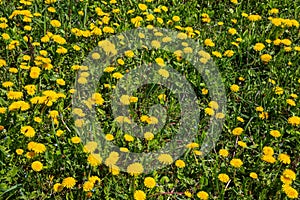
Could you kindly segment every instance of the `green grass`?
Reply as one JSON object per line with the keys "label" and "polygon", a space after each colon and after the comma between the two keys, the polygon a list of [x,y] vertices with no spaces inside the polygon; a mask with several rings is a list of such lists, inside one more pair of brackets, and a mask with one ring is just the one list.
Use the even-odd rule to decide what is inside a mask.
{"label": "green grass", "polygon": [[[24,5],[18,1],[2,0],[0,7],[0,94],[0,199],[134,199],[135,191],[142,190],[149,199],[199,199],[196,194],[200,191],[208,192],[209,199],[290,199],[282,189],[283,183],[280,178],[286,168],[295,172],[296,178],[290,185],[299,192],[300,130],[299,125],[293,125],[287,121],[293,116],[300,116],[299,98],[291,97],[291,93],[300,96],[299,40],[300,36],[299,26],[276,26],[267,18],[274,17],[299,21],[300,12],[299,1],[283,0],[253,1],[240,0],[237,5],[229,1],[213,0],[160,0],[151,2],[131,0],[118,0],[116,4],[105,1],[58,1],[49,5],[40,0],[33,1],[31,5]],[[124,139],[125,132],[121,130],[112,113],[113,86],[117,85],[120,80],[113,78],[112,73],[119,72],[124,75],[137,69],[138,66],[154,63],[156,58],[161,57],[171,67],[188,80],[197,96],[196,102],[200,110],[199,130],[195,138],[183,138],[201,145],[194,149],[188,149],[180,158],[187,165],[181,169],[173,163],[150,173],[133,176],[123,171],[114,176],[105,164],[106,156],[100,165],[94,167],[87,161],[89,154],[83,151],[84,139],[80,133],[81,129],[75,125],[72,110],[72,101],[74,97],[69,90],[76,88],[75,84],[79,74],[72,66],[83,64],[85,59],[101,40],[138,28],[130,21],[137,16],[143,17],[140,27],[146,27],[150,25],[175,31],[188,27],[193,28],[193,41],[211,55],[211,59],[218,70],[222,79],[226,93],[226,110],[224,123],[220,137],[210,152],[202,157],[192,150],[199,150],[207,134],[211,118],[204,110],[209,106],[211,91],[206,95],[201,91],[209,86],[188,60],[176,58],[173,53],[160,49],[143,49],[135,50],[133,59],[120,54],[125,64],[123,66],[115,60],[109,65],[115,67],[114,72],[106,72],[97,82],[97,91],[103,96],[104,104],[96,106],[96,114],[103,132],[114,136],[112,143],[118,147],[125,147],[132,153],[150,152],[166,146],[175,136],[179,129],[181,107],[175,93],[162,85],[148,84],[136,90],[132,95],[138,97],[138,101],[129,105],[131,119],[140,126],[146,126],[147,122],[141,122],[141,115],[150,115],[149,110],[152,106],[158,104],[166,109],[167,116],[162,130],[158,131],[152,141],[134,137],[134,142],[129,142]],[[47,89],[66,95],[54,101],[51,106],[46,103],[34,104],[30,101],[33,97],[42,96]],[[46,151],[29,158],[25,155],[30,151],[27,144],[32,141],[46,145]],[[56,193],[53,184],[60,183],[67,177],[75,177],[76,185],[69,189],[65,187]],[[263,150],[267,145],[274,149],[275,164],[262,161]],[[41,38],[47,35],[47,31],[64,38],[67,43],[60,45],[51,38],[48,43],[41,42]],[[99,35],[79,36],[74,35],[74,28],[91,33],[93,24],[103,32]],[[43,57],[50,58],[53,68],[48,70],[36,60],[42,55],[41,50],[47,51],[48,55]],[[91,176],[97,176],[102,180],[95,184],[91,192],[84,191],[83,186]],[[29,102],[30,108],[25,111],[9,109],[12,103],[18,101]],[[31,12],[31,22],[23,22],[24,16],[20,15],[9,18],[14,11],[23,9]],[[27,125],[35,129],[35,136],[31,138],[21,133],[20,128]],[[157,186],[150,189],[144,185],[144,177],[154,177]],[[284,44],[274,45],[276,39],[289,39],[291,43],[291,51],[287,51]],[[241,13],[261,15],[262,19],[253,23]],[[16,100],[7,98],[9,91],[23,92],[23,96]],[[240,158],[244,164],[239,168],[234,168],[229,162],[234,158]],[[31,165],[35,161],[40,161],[44,168],[39,172],[34,171]],[[290,155],[290,164],[284,164],[278,157],[282,153]],[[226,173],[231,180],[225,184],[218,179],[219,173]],[[30,75],[31,67],[37,67],[41,69],[39,76],[34,78]],[[256,109],[260,105],[268,115],[268,119],[262,119]],[[37,90],[31,95],[23,88],[31,83]],[[252,49],[256,43],[263,43],[266,47],[259,52]],[[48,116],[51,110],[58,111],[57,123]],[[232,130],[237,127],[245,129],[240,136],[233,135]],[[265,64],[260,57],[264,54],[270,54],[273,58]],[[61,45],[69,51],[65,54],[60,54],[55,51]],[[62,26],[55,28],[49,23],[54,19],[60,21]],[[204,40],[209,38],[215,43],[214,47],[205,46]],[[277,138],[270,135],[270,130],[278,130],[282,135]],[[146,21],[145,11],[155,16],[154,21]],[[221,148],[229,151],[228,157],[223,157],[218,153]],[[81,136],[82,141],[76,145],[71,139],[77,135]],[[9,45],[14,40],[19,41],[19,46],[9,50]],[[113,27],[114,33],[104,33],[104,26]],[[147,4],[147,10],[142,12],[137,5],[141,3]],[[276,94],[274,90],[276,86],[283,88],[283,94]],[[229,88],[235,83],[240,87],[236,93]],[[228,50],[234,51],[233,57],[227,57],[223,54]],[[206,12],[211,20],[208,24],[202,20]],[[228,33],[228,28],[235,28],[238,34],[232,35]],[[160,8],[166,6],[168,11],[155,12],[155,8]],[[257,173],[259,179],[253,179],[248,175],[252,172]],[[101,8],[105,14],[99,16],[94,9]],[[212,55],[215,50],[222,54],[222,59]],[[268,13],[273,8],[279,8],[279,14]],[[246,148],[239,146],[237,141],[242,141],[248,144]],[[65,85],[56,84],[56,79],[64,79]],[[289,105],[286,99],[294,99],[295,106]],[[109,15],[110,19],[106,25],[103,21],[105,15]],[[180,16],[180,21],[176,22],[172,21],[172,16]],[[13,82],[13,87],[4,87],[7,81]],[[24,30],[24,25],[29,25],[33,28],[29,31]],[[23,60],[24,55],[30,55],[30,61]],[[157,98],[161,94],[167,95],[165,100]],[[21,156],[16,153],[17,148],[24,151]],[[49,6],[55,7],[56,12],[49,12]],[[190,198],[185,195],[186,190],[193,194]],[[35,116],[43,120],[39,123],[34,121]],[[64,132],[60,137],[56,133],[59,129]],[[72,48],[77,45],[81,48],[78,52]],[[24,36],[33,37],[28,41],[24,40]],[[242,117],[244,122],[237,121],[237,117]],[[5,33],[11,37],[5,41]],[[35,46],[34,42],[40,42],[39,46]],[[33,16],[38,12],[42,16]],[[18,68],[15,74],[12,68]],[[143,166],[146,170],[152,166]],[[157,17],[163,19],[162,24]],[[120,161],[116,165],[125,164]],[[224,23],[221,27],[218,22]],[[238,47],[231,43],[236,42]]]}

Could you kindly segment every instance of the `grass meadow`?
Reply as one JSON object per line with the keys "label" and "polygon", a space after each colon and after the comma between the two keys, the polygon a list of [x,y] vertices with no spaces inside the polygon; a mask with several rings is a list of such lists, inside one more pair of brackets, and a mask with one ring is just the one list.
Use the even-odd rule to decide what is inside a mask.
{"label": "grass meadow", "polygon": [[[299,27],[300,9],[299,0],[266,0],[262,1],[242,0],[70,0],[0,0],[0,199],[74,199],[141,200],[201,199],[276,200],[299,199],[300,177],[300,31]],[[142,154],[160,150],[173,140],[180,129],[181,119],[189,124],[195,123],[188,113],[182,118],[181,101],[171,89],[159,84],[146,84],[138,88],[130,94],[114,99],[119,82],[135,84],[139,81],[127,79],[128,75],[142,65],[156,70],[157,80],[170,80],[175,77],[173,70],[187,80],[196,95],[196,99],[184,102],[189,105],[196,104],[200,117],[196,124],[197,130],[194,138],[183,135],[184,151],[178,158],[169,153],[157,153],[155,158],[144,157],[145,161],[153,159],[164,167],[151,170],[152,165],[143,165],[139,160],[133,160],[123,168],[130,153]],[[196,62],[200,65],[213,64],[219,75],[224,92],[223,102],[212,98],[212,91],[206,80],[217,79],[216,73],[207,72],[207,79],[193,67]],[[145,39],[147,44],[138,49],[131,45],[122,34],[130,30],[152,30],[158,39],[145,37],[142,33],[132,39],[137,42]],[[222,122],[219,136],[209,151],[204,153],[202,144],[210,134],[208,126],[215,120]],[[102,130],[102,143],[87,140],[87,134],[95,136],[97,131],[90,129],[84,133],[80,132],[91,120],[91,109]],[[88,57],[91,62],[113,57],[106,66],[102,65],[94,71],[84,62]],[[122,131],[121,125],[130,125],[134,123],[140,128],[139,137],[128,130]],[[128,108],[128,116],[114,115],[113,99],[117,106]],[[92,93],[78,92],[96,78],[96,84]],[[162,50],[162,46],[170,42],[177,45],[173,51]],[[194,63],[188,62],[186,55],[200,55],[199,59]],[[111,44],[108,39],[117,35],[120,46]],[[112,152],[103,147],[103,143],[112,144],[116,147]],[[163,108],[167,118],[155,113],[156,108]],[[177,36],[172,37],[160,30],[177,31]],[[157,126],[161,128],[156,132],[142,130]],[[170,82],[185,91],[181,82]],[[101,48],[99,52],[90,53],[96,47]],[[73,106],[78,99],[82,107]],[[198,53],[194,45],[202,48]],[[95,75],[101,70],[101,78]],[[146,71],[143,77],[151,77]],[[100,153],[105,151],[105,156]],[[211,70],[210,65],[206,69]]]}

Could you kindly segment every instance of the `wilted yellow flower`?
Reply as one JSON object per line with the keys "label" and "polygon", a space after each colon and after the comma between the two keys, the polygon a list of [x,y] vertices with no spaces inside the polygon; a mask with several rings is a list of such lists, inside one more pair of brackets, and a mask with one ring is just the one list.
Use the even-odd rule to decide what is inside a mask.
{"label": "wilted yellow flower", "polygon": [[244,148],[248,147],[246,146],[248,145],[244,142],[240,141],[238,141],[238,145]]}
{"label": "wilted yellow flower", "polygon": [[168,78],[169,76],[169,72],[167,70],[163,69],[159,69],[158,72],[159,74],[165,78]]}
{"label": "wilted yellow flower", "polygon": [[153,139],[154,138],[154,134],[150,132],[146,132],[145,134],[144,132],[144,138],[149,141]]}
{"label": "wilted yellow flower", "polygon": [[286,100],[287,104],[288,104],[292,106],[296,106],[296,105],[295,101],[291,99],[288,99]]}
{"label": "wilted yellow flower", "polygon": [[277,85],[274,89],[274,90],[276,94],[280,95],[284,93],[284,89],[278,86]]}

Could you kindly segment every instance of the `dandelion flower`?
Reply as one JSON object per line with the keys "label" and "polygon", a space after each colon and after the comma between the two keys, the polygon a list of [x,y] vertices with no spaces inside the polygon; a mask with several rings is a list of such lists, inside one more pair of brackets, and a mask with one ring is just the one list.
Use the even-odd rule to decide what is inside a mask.
{"label": "dandelion flower", "polygon": [[22,155],[24,151],[23,149],[17,149],[16,152],[18,155]]}
{"label": "dandelion flower", "polygon": [[223,157],[227,157],[229,154],[229,152],[225,149],[220,149],[219,151],[219,155],[221,155]]}
{"label": "dandelion flower", "polygon": [[25,136],[30,138],[35,136],[35,130],[30,126],[24,126],[22,127],[21,128],[21,133],[25,135]]}
{"label": "dandelion flower", "polygon": [[87,159],[87,161],[90,165],[94,167],[98,166],[102,163],[102,159],[100,155],[98,154],[90,154]]}
{"label": "dandelion flower", "polygon": [[201,199],[202,200],[207,200],[209,197],[208,193],[204,191],[201,191],[197,193],[197,197]]}
{"label": "dandelion flower", "polygon": [[236,136],[238,136],[242,134],[244,130],[244,129],[240,127],[236,127],[238,128],[234,128],[232,131],[232,134]]}
{"label": "dandelion flower", "polygon": [[266,46],[262,43],[256,43],[254,47],[252,48],[256,51],[262,51],[265,47]]}
{"label": "dandelion flower", "polygon": [[263,155],[262,158],[263,161],[267,162],[272,164],[276,162],[276,160],[273,156],[269,155]]}
{"label": "dandelion flower", "polygon": [[282,188],[285,193],[288,197],[289,198],[294,199],[298,198],[299,194],[298,194],[297,190],[296,190],[290,186],[288,185],[283,185],[283,186]]}
{"label": "dandelion flower", "polygon": [[106,134],[105,139],[109,141],[110,141],[114,140],[114,136],[111,134]]}
{"label": "dandelion flower", "polygon": [[72,177],[68,177],[64,179],[63,178],[62,184],[63,186],[69,189],[73,188],[75,185],[77,181]]}
{"label": "dandelion flower", "polygon": [[230,86],[230,90],[233,92],[238,92],[239,90],[239,86],[235,84],[234,84]]}
{"label": "dandelion flower", "polygon": [[288,123],[294,126],[299,126],[300,124],[300,117],[296,116],[293,116],[288,118]]}
{"label": "dandelion flower", "polygon": [[42,170],[43,168],[43,164],[41,162],[37,161],[36,161],[32,163],[31,166],[34,171],[38,172]]}
{"label": "dandelion flower", "polygon": [[55,183],[57,184],[54,184],[53,188],[54,192],[58,192],[62,191],[64,186],[60,183]]}
{"label": "dandelion flower", "polygon": [[139,163],[134,163],[130,164],[127,168],[127,172],[131,175],[134,176],[141,175],[139,174],[143,173],[144,169],[142,165]]}
{"label": "dandelion flower", "polygon": [[265,155],[272,156],[274,153],[274,151],[272,147],[266,146],[263,148],[263,152]]}
{"label": "dandelion flower", "polygon": [[173,157],[172,159],[171,155],[167,154],[162,154],[160,155],[159,155],[158,159],[161,163],[166,164],[171,164],[173,161]]}
{"label": "dandelion flower", "polygon": [[185,162],[182,160],[176,160],[175,165],[179,168],[184,168],[185,166]]}
{"label": "dandelion flower", "polygon": [[144,179],[144,183],[145,187],[150,188],[150,189],[155,187],[156,183],[155,179],[151,177],[147,177]]}
{"label": "dandelion flower", "polygon": [[258,178],[258,176],[255,172],[251,172],[249,175],[251,178],[256,179]]}
{"label": "dandelion flower", "polygon": [[145,200],[146,198],[146,194],[141,190],[136,190],[134,193],[134,200]]}
{"label": "dandelion flower", "polygon": [[134,137],[128,134],[125,134],[124,137],[125,141],[130,142],[134,141]]}
{"label": "dandelion flower", "polygon": [[240,168],[243,164],[243,162],[239,159],[233,159],[230,161],[230,165],[236,168]]}
{"label": "dandelion flower", "polygon": [[149,141],[153,139],[154,138],[154,134],[150,132],[146,132],[145,134],[144,132],[144,138]]}
{"label": "dandelion flower", "polygon": [[81,141],[80,137],[76,136],[74,137],[72,137],[71,140],[72,143],[77,144],[81,142]]}
{"label": "dandelion flower", "polygon": [[281,136],[280,132],[277,130],[271,130],[270,133],[270,135],[276,138]]}
{"label": "dandelion flower", "polygon": [[285,169],[282,174],[283,174],[283,176],[292,180],[296,180],[296,173],[290,169]]}
{"label": "dandelion flower", "polygon": [[61,23],[57,20],[51,20],[50,23],[53,27],[57,28],[61,26]]}
{"label": "dandelion flower", "polygon": [[272,56],[268,54],[265,54],[261,55],[261,60],[266,63],[268,63],[272,58]]}
{"label": "dandelion flower", "polygon": [[290,156],[286,154],[282,153],[278,155],[278,160],[283,163],[286,164],[290,164],[291,163]]}
{"label": "dandelion flower", "polygon": [[220,174],[219,173],[218,178],[221,182],[226,183],[230,180],[229,176],[226,174],[222,174],[224,173]]}
{"label": "dandelion flower", "polygon": [[211,108],[205,108],[205,113],[211,116],[213,116],[215,113],[213,109]]}
{"label": "dandelion flower", "polygon": [[86,181],[83,185],[83,190],[86,192],[91,191],[94,187],[94,183],[89,181]]}

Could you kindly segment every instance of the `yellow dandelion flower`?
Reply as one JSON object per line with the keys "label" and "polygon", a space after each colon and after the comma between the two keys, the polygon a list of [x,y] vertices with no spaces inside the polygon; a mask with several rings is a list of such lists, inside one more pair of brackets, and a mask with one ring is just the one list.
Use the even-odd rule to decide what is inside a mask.
{"label": "yellow dandelion flower", "polygon": [[229,176],[226,174],[222,173],[218,175],[218,178],[221,182],[226,183],[230,180]]}
{"label": "yellow dandelion flower", "polygon": [[219,155],[221,155],[223,157],[227,157],[229,154],[229,152],[225,149],[220,149],[219,151]]}
{"label": "yellow dandelion flower", "polygon": [[238,159],[233,159],[230,161],[230,165],[236,168],[240,168],[243,164],[242,160]]}
{"label": "yellow dandelion flower", "polygon": [[158,156],[158,159],[161,163],[166,164],[171,164],[173,161],[173,159],[171,155],[167,154],[162,154]]}
{"label": "yellow dandelion flower", "polygon": [[134,193],[134,200],[145,200],[146,198],[146,194],[141,190],[136,190]]}
{"label": "yellow dandelion flower", "polygon": [[54,184],[53,188],[54,192],[61,192],[62,191],[64,186],[60,183],[55,183],[57,184]]}
{"label": "yellow dandelion flower", "polygon": [[270,135],[276,138],[281,136],[280,132],[277,130],[271,130],[270,133]]}
{"label": "yellow dandelion flower", "polygon": [[155,179],[151,177],[147,177],[144,179],[144,183],[145,187],[150,188],[150,189],[155,187],[156,183]]}
{"label": "yellow dandelion flower", "polygon": [[100,155],[98,154],[90,154],[87,159],[87,161],[91,166],[95,167],[101,164],[102,163],[102,159]]}
{"label": "yellow dandelion flower", "polygon": [[201,199],[202,200],[207,200],[209,198],[209,194],[207,192],[203,191],[199,191],[197,194],[197,197]]}
{"label": "yellow dandelion flower", "polygon": [[263,148],[263,152],[265,155],[272,156],[274,153],[274,151],[272,147],[266,146]]}
{"label": "yellow dandelion flower", "polygon": [[127,173],[128,173],[132,176],[136,176],[141,174],[142,172],[143,174],[144,169],[142,165],[139,163],[134,163],[130,164],[127,168]]}
{"label": "yellow dandelion flower", "polygon": [[185,166],[185,162],[182,160],[177,160],[176,159],[175,164],[178,168],[184,168]]}
{"label": "yellow dandelion flower", "polygon": [[257,173],[253,172],[252,171],[249,175],[251,178],[255,179],[259,178],[258,177]]}
{"label": "yellow dandelion flower", "polygon": [[232,131],[232,134],[238,136],[242,134],[244,130],[244,129],[240,127],[236,127],[238,128],[234,128]]}
{"label": "yellow dandelion flower", "polygon": [[290,156],[286,154],[282,153],[281,152],[278,156],[278,160],[283,163],[286,164],[290,164],[291,163]]}
{"label": "yellow dandelion flower", "polygon": [[86,192],[91,191],[94,187],[94,183],[89,181],[86,181],[83,185],[83,190]]}
{"label": "yellow dandelion flower", "polygon": [[34,161],[31,165],[32,169],[37,172],[41,171],[43,168],[43,164],[42,163],[38,161]]}
{"label": "yellow dandelion flower", "polygon": [[67,188],[70,189],[74,187],[77,181],[72,177],[68,177],[64,179],[63,178],[62,185],[62,186]]}
{"label": "yellow dandelion flower", "polygon": [[30,138],[35,136],[35,130],[30,126],[24,126],[22,127],[21,128],[21,133],[25,135],[25,136]]}

